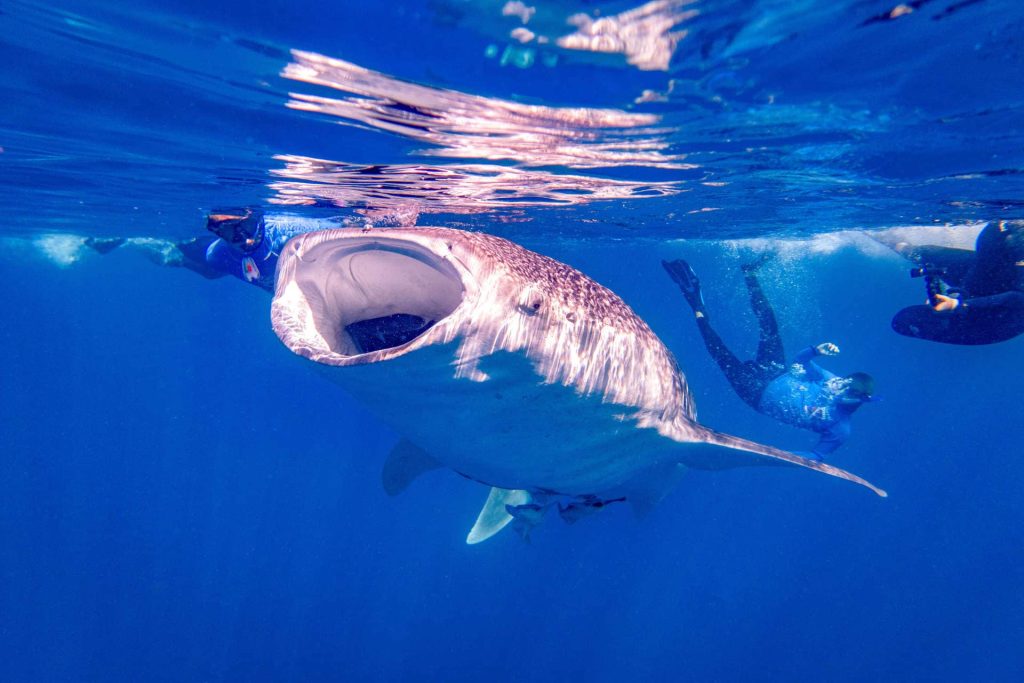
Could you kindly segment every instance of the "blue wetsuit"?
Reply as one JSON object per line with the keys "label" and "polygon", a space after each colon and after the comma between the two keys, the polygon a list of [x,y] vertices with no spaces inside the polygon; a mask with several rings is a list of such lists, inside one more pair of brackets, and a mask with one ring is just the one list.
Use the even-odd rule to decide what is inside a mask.
{"label": "blue wetsuit", "polygon": [[211,242],[205,251],[205,265],[217,273],[231,275],[252,283],[268,291],[273,291],[276,266],[280,251],[289,239],[297,235],[320,230],[343,227],[336,219],[321,219],[282,215],[265,215],[264,220],[264,237],[252,252],[245,254],[229,245],[225,240],[218,238]]}
{"label": "blue wetsuit", "polygon": [[821,438],[812,451],[820,457],[835,450],[851,435],[850,418],[862,401],[845,397],[843,393],[842,378],[818,366],[813,359],[817,354],[815,347],[808,347],[797,354],[793,367],[767,384],[760,398],[758,408],[760,412],[797,427],[810,430],[820,434]]}
{"label": "blue wetsuit", "polygon": [[759,323],[759,341],[756,356],[753,360],[742,361],[729,349],[711,325],[700,299],[696,298],[697,325],[708,350],[740,398],[754,409],[787,424],[819,433],[821,437],[812,454],[818,458],[837,449],[850,435],[850,416],[864,401],[845,396],[843,379],[819,367],[812,359],[818,354],[814,346],[805,349],[796,356],[797,368],[787,367],[783,346],[775,317],[753,270],[749,269],[745,274],[751,305]]}

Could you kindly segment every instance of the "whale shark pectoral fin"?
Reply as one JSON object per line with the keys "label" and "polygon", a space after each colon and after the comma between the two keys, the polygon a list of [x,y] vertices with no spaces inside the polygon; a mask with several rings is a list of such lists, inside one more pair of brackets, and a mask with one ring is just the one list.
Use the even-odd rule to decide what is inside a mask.
{"label": "whale shark pectoral fin", "polygon": [[655,505],[665,498],[687,472],[687,467],[681,463],[672,463],[633,480],[624,488],[626,499],[629,503],[636,518],[641,519],[651,512]]}
{"label": "whale shark pectoral fin", "polygon": [[[717,432],[713,430],[701,427],[703,433],[701,439],[705,443],[730,449],[734,452],[739,451],[763,456],[779,464],[789,464],[807,468],[859,484],[871,490],[881,497],[887,497],[887,492],[858,476],[844,470],[822,462],[799,456],[792,453],[737,437]],[[684,457],[683,462],[687,464]]]}
{"label": "whale shark pectoral fin", "polygon": [[382,482],[386,493],[390,496],[395,496],[404,491],[414,479],[425,472],[443,467],[438,461],[417,446],[405,439],[401,439],[389,454],[385,462],[382,472]]}
{"label": "whale shark pectoral fin", "polygon": [[511,522],[514,518],[508,509],[529,504],[531,500],[529,492],[522,490],[507,490],[494,487],[490,492],[489,496],[466,540],[466,544],[476,544],[488,539],[500,531]]}

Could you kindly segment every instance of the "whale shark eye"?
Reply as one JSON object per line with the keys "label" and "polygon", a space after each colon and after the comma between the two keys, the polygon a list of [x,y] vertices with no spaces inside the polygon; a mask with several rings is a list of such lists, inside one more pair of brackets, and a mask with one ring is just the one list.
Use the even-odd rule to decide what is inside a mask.
{"label": "whale shark eye", "polygon": [[519,304],[519,307],[522,312],[532,316],[540,312],[543,305],[542,301],[538,299],[533,299]]}
{"label": "whale shark eye", "polygon": [[521,311],[532,316],[537,313],[542,309],[544,301],[541,293],[536,286],[531,285],[524,290],[519,296],[518,305]]}

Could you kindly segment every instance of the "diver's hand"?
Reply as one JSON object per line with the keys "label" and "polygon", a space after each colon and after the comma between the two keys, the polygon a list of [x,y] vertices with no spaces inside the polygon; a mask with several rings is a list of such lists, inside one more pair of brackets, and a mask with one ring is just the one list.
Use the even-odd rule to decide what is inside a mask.
{"label": "diver's hand", "polygon": [[817,354],[824,356],[835,356],[840,353],[840,349],[836,344],[829,342],[825,342],[817,345],[815,348]]}
{"label": "diver's hand", "polygon": [[929,300],[929,303],[936,312],[950,312],[954,310],[960,305],[960,301],[956,298],[940,294],[935,294],[933,299]]}

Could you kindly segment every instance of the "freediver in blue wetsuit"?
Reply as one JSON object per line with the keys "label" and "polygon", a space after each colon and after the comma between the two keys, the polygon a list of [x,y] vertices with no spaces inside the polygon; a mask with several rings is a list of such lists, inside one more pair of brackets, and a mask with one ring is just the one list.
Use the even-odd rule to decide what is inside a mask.
{"label": "freediver in blue wetsuit", "polygon": [[207,229],[214,234],[176,242],[156,239],[88,238],[85,244],[103,255],[128,244],[143,249],[154,260],[163,265],[185,268],[210,279],[231,275],[273,292],[276,265],[280,250],[291,237],[313,231],[344,227],[338,220],[309,218],[287,215],[266,215],[256,208],[215,210],[207,217]]}
{"label": "freediver in blue wetsuit", "polygon": [[[276,266],[281,250],[289,239],[300,234],[345,226],[336,219],[320,219],[288,215],[266,215],[257,208],[215,210],[207,217],[207,229],[214,234],[176,242],[151,238],[86,238],[85,244],[100,254],[107,254],[123,246],[139,247],[154,261],[162,265],[185,268],[211,280],[230,275],[251,283],[269,292],[274,292]],[[350,323],[345,329],[361,353],[365,353],[402,344],[429,329],[436,321],[402,313]]]}
{"label": "freediver in blue wetsuit", "polygon": [[975,251],[933,245],[913,246],[907,243],[879,240],[917,265],[910,274],[925,279],[928,304],[907,307],[898,312],[892,321],[893,330],[904,336],[957,345],[982,345],[1005,341],[1024,333],[1024,220],[1005,220],[990,223],[978,234]]}
{"label": "freediver in blue wetsuit", "polygon": [[842,377],[821,368],[814,360],[819,356],[834,356],[840,352],[836,344],[824,343],[805,348],[797,354],[792,365],[787,367],[785,355],[775,316],[757,278],[757,271],[763,261],[742,266],[752,308],[759,323],[759,342],[755,360],[742,361],[727,347],[710,323],[697,276],[686,261],[676,260],[662,264],[678,286],[693,310],[699,330],[709,351],[740,398],[757,411],[790,425],[816,432],[821,436],[811,455],[818,460],[840,447],[850,435],[850,418],[861,405],[872,400],[874,378],[861,372]]}

